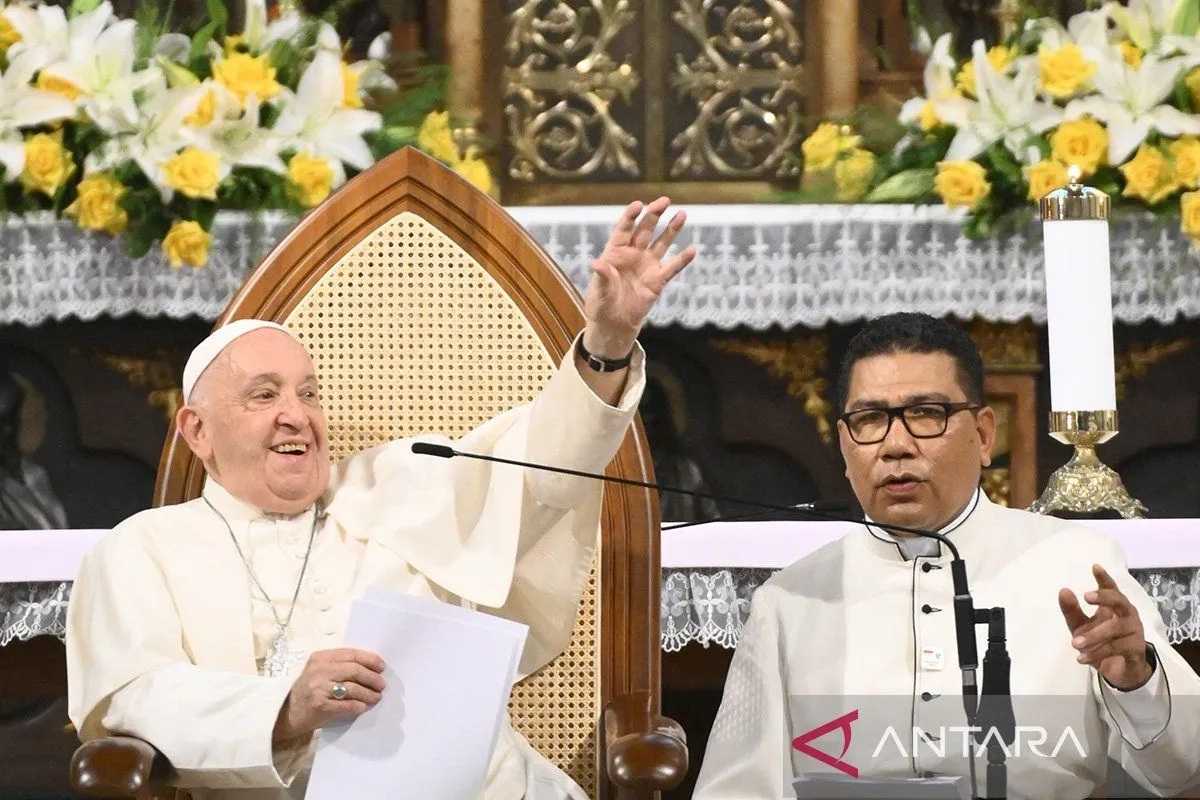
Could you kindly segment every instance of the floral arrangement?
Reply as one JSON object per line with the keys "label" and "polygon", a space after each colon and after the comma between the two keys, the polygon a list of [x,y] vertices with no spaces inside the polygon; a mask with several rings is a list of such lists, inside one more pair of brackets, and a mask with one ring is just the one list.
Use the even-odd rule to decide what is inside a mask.
{"label": "floral arrangement", "polygon": [[905,101],[890,131],[870,130],[867,121],[825,121],[802,143],[805,194],[822,193],[842,201],[891,202],[937,201],[968,209],[966,233],[976,236],[990,235],[1003,226],[1027,222],[1032,205],[1046,193],[1068,183],[1068,168],[1077,167],[1084,182],[1109,194],[1115,206],[1132,206],[1180,219],[1183,233],[1200,243],[1200,31],[1200,0],[1132,0],[1127,4],[1114,2],[1072,16],[1065,27],[1054,19],[1030,19],[1008,40],[991,48],[976,40],[969,60],[955,60],[949,33],[933,41],[924,73],[924,95]]}
{"label": "floral arrangement", "polygon": [[283,5],[269,15],[265,0],[245,0],[244,29],[233,35],[226,30],[229,14],[220,0],[207,0],[207,23],[190,35],[172,31],[155,4],[146,4],[135,19],[117,19],[108,1],[76,0],[69,11],[50,5],[10,4],[0,10],[0,211],[15,213],[48,210],[72,219],[82,228],[122,237],[132,257],[144,255],[157,242],[172,267],[206,264],[216,211],[279,209],[301,213],[323,201],[352,175],[403,144],[418,144],[490,192],[492,180],[482,159],[454,148],[445,114],[432,111],[440,99],[443,70],[428,67],[411,90],[400,93],[382,65],[390,44],[386,34],[371,44],[367,59],[347,64],[341,39],[328,19],[311,18]]}

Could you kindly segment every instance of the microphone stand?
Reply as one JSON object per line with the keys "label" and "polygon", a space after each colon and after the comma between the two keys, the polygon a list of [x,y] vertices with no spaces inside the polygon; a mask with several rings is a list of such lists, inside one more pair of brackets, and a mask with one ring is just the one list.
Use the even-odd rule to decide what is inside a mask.
{"label": "microphone stand", "polygon": [[[1006,744],[1011,744],[1016,732],[1009,688],[1010,659],[1005,649],[1004,612],[1002,608],[976,610],[969,589],[966,566],[955,544],[945,535],[932,531],[894,524],[871,522],[836,513],[844,504],[817,501],[789,506],[749,500],[537,463],[459,451],[449,446],[416,441],[410,448],[414,454],[445,458],[462,457],[545,471],[753,507],[765,510],[797,514],[821,520],[848,522],[933,539],[946,546],[952,555],[951,572],[954,595],[954,613],[959,665],[962,677],[963,704],[969,729],[976,728],[984,711]],[[1006,794],[1006,769],[1004,749],[993,735],[988,740],[987,794],[989,798],[1004,798]],[[980,668],[974,628],[980,624],[989,624],[989,644],[985,660],[985,703],[980,702],[977,675]],[[973,752],[968,759],[973,797],[976,793],[975,761]],[[976,741],[982,742],[981,731],[976,734]],[[695,522],[670,527],[687,527]],[[997,676],[992,680],[989,670]],[[993,748],[999,749],[993,757]]]}

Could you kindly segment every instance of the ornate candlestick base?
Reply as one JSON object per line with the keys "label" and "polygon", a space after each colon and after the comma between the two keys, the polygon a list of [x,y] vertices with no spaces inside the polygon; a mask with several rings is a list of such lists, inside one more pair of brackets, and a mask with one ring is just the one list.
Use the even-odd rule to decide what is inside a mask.
{"label": "ornate candlestick base", "polygon": [[1099,460],[1094,447],[1114,437],[1118,431],[1118,419],[1116,410],[1085,412],[1052,412],[1050,416],[1050,432],[1052,437],[1064,443],[1074,445],[1076,451],[1069,462],[1053,472],[1042,496],[1029,507],[1033,513],[1048,514],[1058,511],[1078,513],[1093,513],[1105,510],[1115,511],[1125,518],[1142,518],[1147,512],[1146,506],[1130,496],[1117,473]]}

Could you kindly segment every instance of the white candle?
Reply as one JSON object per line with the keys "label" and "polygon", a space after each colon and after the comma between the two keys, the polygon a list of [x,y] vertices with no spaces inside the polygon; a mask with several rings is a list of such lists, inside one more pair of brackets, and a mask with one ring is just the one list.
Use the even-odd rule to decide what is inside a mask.
{"label": "white candle", "polygon": [[1052,411],[1099,411],[1116,409],[1110,264],[1107,220],[1052,220],[1043,224]]}

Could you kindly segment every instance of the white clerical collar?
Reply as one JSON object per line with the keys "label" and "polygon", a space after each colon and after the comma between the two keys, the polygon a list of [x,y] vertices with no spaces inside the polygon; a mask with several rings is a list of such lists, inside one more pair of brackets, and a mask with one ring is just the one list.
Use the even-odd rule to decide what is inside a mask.
{"label": "white clerical collar", "polygon": [[297,521],[309,518],[315,507],[310,506],[298,514],[292,515],[278,514],[265,511],[236,497],[209,475],[206,479],[202,494],[224,518],[231,522],[236,521],[246,522],[263,518],[282,521]]}
{"label": "white clerical collar", "polygon": [[[884,529],[876,526],[870,516],[864,513],[865,520],[868,524],[868,530],[877,538],[895,544],[905,560],[911,560],[917,557],[937,557],[940,553],[940,543],[935,539],[913,535],[898,537]],[[977,487],[971,498],[960,513],[952,520],[936,532],[947,535],[965,523],[981,502],[982,490]]]}

